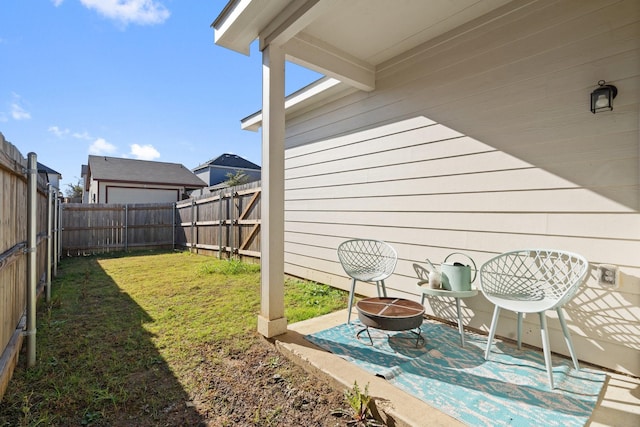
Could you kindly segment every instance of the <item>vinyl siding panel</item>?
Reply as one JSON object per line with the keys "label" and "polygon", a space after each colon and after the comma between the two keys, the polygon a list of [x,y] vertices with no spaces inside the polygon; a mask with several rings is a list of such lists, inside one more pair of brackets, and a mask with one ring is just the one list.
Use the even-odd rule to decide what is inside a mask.
{"label": "vinyl siding panel", "polygon": [[[640,158],[639,108],[640,100],[640,7],[636,1],[514,1],[510,15],[496,12],[378,66],[375,92],[355,92],[288,120],[285,174],[285,268],[288,273],[347,289],[350,284],[337,259],[336,249],[341,241],[358,236],[389,241],[400,254],[396,271],[387,283],[390,293],[419,300],[412,263],[441,262],[451,251],[469,254],[478,266],[497,253],[523,247],[554,247],[584,254],[593,266],[587,282],[565,311],[580,359],[640,376]],[[601,78],[619,87],[612,112],[594,115],[589,112],[588,97]],[[463,301],[465,321],[473,327],[488,330],[493,307],[480,295]],[[619,265],[622,279],[617,290],[604,289],[597,283],[595,268],[602,263]],[[451,320],[455,319],[454,300],[429,299],[427,312]],[[537,316],[525,318],[525,342],[541,346]],[[550,316],[552,351],[568,353],[557,321]],[[515,317],[504,312],[498,327],[498,335],[515,337]],[[373,296],[376,287],[358,284],[357,292]]]}

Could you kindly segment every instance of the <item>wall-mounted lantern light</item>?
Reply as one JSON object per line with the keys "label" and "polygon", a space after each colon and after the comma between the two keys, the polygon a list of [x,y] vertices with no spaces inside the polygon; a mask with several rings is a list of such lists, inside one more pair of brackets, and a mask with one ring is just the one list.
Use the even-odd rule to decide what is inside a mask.
{"label": "wall-mounted lantern light", "polygon": [[591,94],[591,112],[594,113],[613,110],[613,100],[617,94],[617,89],[615,86],[606,84],[605,80],[600,80],[598,83],[599,87],[594,90]]}

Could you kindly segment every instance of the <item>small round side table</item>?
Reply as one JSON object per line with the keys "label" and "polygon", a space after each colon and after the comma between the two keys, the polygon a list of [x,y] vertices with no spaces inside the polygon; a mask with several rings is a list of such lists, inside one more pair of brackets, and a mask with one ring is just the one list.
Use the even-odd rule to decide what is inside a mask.
{"label": "small round side table", "polygon": [[418,288],[422,295],[421,300],[421,304],[424,305],[425,296],[446,297],[450,297],[455,298],[457,311],[458,323],[458,327],[461,339],[461,346],[465,347],[464,329],[462,319],[460,303],[460,299],[476,296],[478,293],[478,289],[472,289],[468,291],[453,291],[442,289],[434,289],[428,287],[428,281],[418,281]]}

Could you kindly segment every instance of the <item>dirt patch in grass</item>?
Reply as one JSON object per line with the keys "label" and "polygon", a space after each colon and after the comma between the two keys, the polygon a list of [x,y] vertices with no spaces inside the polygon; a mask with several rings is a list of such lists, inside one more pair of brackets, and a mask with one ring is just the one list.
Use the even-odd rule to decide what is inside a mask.
{"label": "dirt patch in grass", "polygon": [[[117,255],[63,260],[52,287],[52,302],[39,302],[37,365],[29,370],[20,363],[0,406],[0,426],[328,426],[345,425],[347,420],[333,415],[336,409],[346,410],[344,390],[333,388],[330,383],[309,373],[285,357],[270,343],[254,331],[259,305],[259,270],[227,263],[207,257],[178,253],[145,253],[127,256]],[[293,281],[286,286],[290,301],[287,315],[299,320],[343,307],[346,300],[343,293],[315,284]]]}
{"label": "dirt patch in grass", "polygon": [[[254,337],[254,343],[246,351],[223,355],[225,349],[215,348],[202,348],[202,360],[186,380],[191,383],[191,392],[169,399],[162,396],[171,396],[175,387],[175,380],[170,373],[163,375],[150,371],[138,373],[130,378],[129,389],[140,391],[139,396],[131,395],[126,407],[118,411],[104,411],[87,425],[100,426],[301,426],[344,426],[348,418],[338,417],[334,414],[336,409],[345,409],[343,393],[317,377],[310,374],[278,352],[272,345],[263,339]],[[146,404],[144,394],[152,393],[154,404]],[[72,420],[65,420],[61,425],[79,425],[65,423]],[[144,391],[140,390],[140,384],[145,384]]]}
{"label": "dirt patch in grass", "polygon": [[269,344],[262,341],[255,344],[248,351],[225,357],[220,364],[204,362],[197,370],[200,380],[200,388],[193,393],[194,402],[199,412],[204,414],[208,424],[214,426],[231,425],[316,426],[328,426],[345,425],[331,413],[337,409],[344,407],[343,393],[333,388],[327,383],[311,375],[281,355]]}

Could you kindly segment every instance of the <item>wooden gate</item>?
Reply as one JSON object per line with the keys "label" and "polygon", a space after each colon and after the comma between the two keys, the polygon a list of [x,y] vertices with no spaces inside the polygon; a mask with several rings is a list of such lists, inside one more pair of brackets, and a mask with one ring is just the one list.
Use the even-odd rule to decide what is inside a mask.
{"label": "wooden gate", "polygon": [[261,192],[260,181],[244,185],[222,189],[210,194],[176,204],[177,229],[176,236],[176,245],[184,246],[197,253],[217,252],[219,258],[226,258],[234,256],[260,257]]}

